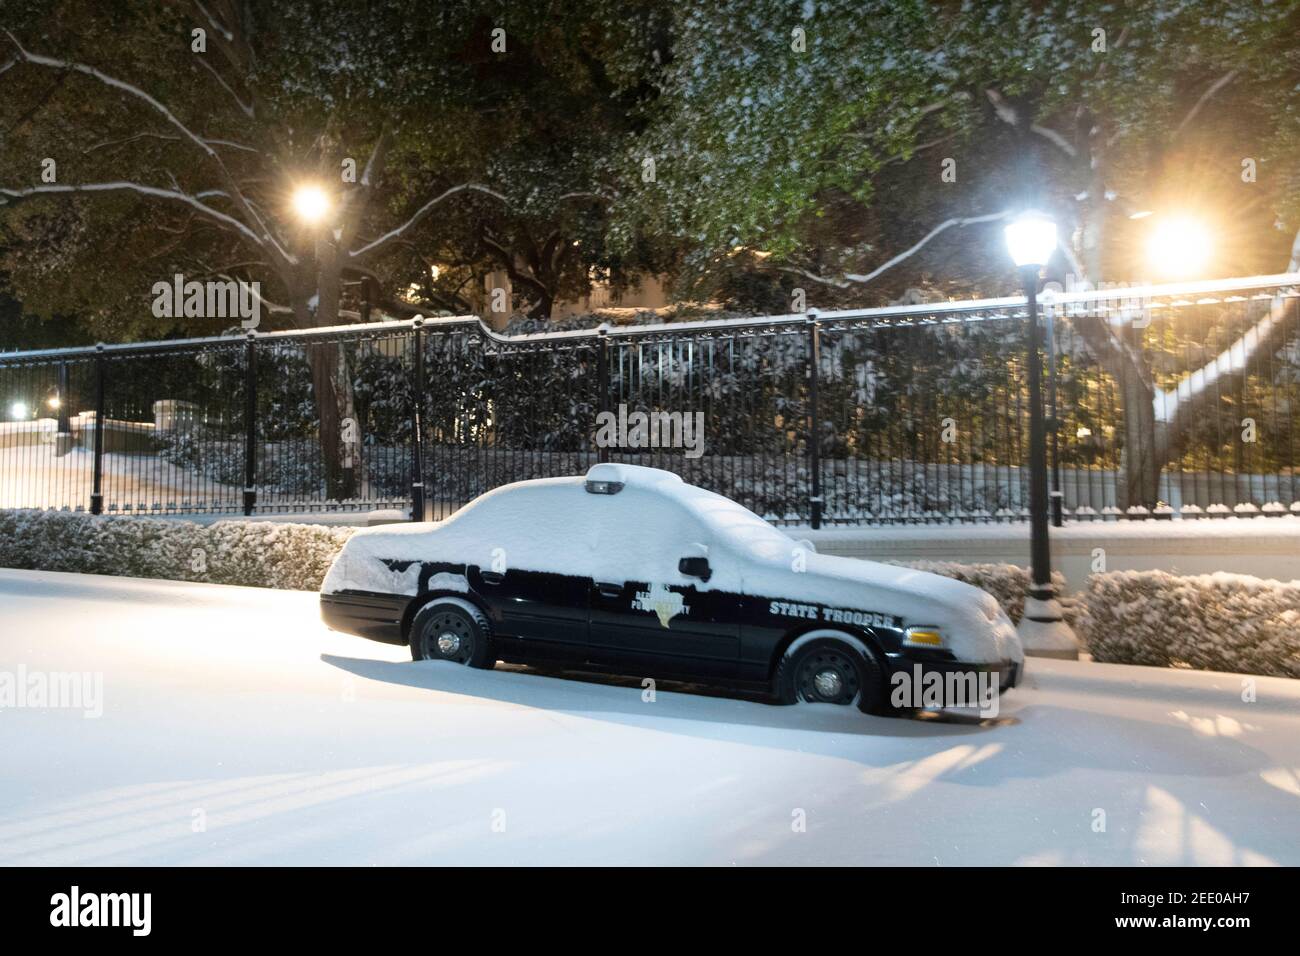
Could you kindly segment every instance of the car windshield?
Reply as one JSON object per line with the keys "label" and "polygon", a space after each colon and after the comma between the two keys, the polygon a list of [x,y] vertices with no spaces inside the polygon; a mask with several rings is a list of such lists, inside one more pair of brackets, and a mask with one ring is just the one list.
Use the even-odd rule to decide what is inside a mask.
{"label": "car windshield", "polygon": [[768,557],[780,557],[788,554],[793,540],[760,517],[732,500],[710,492],[703,492],[690,497],[689,504],[691,510],[719,537],[746,553]]}

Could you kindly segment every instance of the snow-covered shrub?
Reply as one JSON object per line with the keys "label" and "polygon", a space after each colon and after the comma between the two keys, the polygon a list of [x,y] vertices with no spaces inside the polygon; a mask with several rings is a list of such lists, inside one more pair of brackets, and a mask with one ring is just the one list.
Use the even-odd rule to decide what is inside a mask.
{"label": "snow-covered shrub", "polygon": [[[921,560],[917,561],[890,561],[886,563],[913,568],[956,579],[980,588],[994,596],[1013,622],[1019,623],[1024,607],[1024,600],[1030,581],[1029,569],[1012,564],[994,563],[980,563],[970,564]],[[1073,627],[1078,627],[1085,616],[1085,608],[1079,598],[1064,594],[1066,582],[1064,576],[1059,572],[1053,572],[1053,580],[1058,590],[1064,618]]]}
{"label": "snow-covered shrub", "polygon": [[75,513],[17,510],[0,512],[0,567],[75,572],[301,590],[317,590],[331,561],[354,529],[344,527],[233,520],[204,525],[187,521],[96,516]]}
{"label": "snow-covered shrub", "polygon": [[1288,583],[1226,573],[1196,576],[1179,576],[1160,571],[1118,571],[1091,575],[1086,596],[1088,609],[1087,642],[1095,660],[1103,662],[1183,667],[1300,678],[1300,582]]}
{"label": "snow-covered shrub", "polygon": [[196,473],[218,483],[242,487],[245,465],[245,448],[242,440],[235,440],[204,425],[182,430],[160,430],[156,436],[159,457],[179,467]]}

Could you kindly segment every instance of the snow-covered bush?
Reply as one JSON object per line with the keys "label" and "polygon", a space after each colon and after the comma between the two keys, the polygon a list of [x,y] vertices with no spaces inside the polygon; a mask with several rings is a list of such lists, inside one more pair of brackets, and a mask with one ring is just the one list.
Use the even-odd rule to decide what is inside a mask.
{"label": "snow-covered bush", "polygon": [[[917,561],[891,561],[887,563],[929,572],[956,579],[980,588],[994,596],[1013,622],[1019,623],[1024,607],[1024,600],[1030,581],[1029,569],[1012,564],[994,563],[978,563],[970,564],[921,560]],[[1077,598],[1065,594],[1066,580],[1060,572],[1053,572],[1053,580],[1061,594],[1060,602],[1065,620],[1073,627],[1079,627],[1085,615],[1085,608]]]}
{"label": "snow-covered bush", "polygon": [[344,527],[233,520],[204,525],[188,521],[96,516],[62,512],[0,511],[0,567],[75,572],[301,590],[317,590],[332,559],[354,529]]}
{"label": "snow-covered bush", "polygon": [[1086,597],[1088,607],[1087,642],[1095,660],[1103,662],[1183,667],[1300,678],[1300,582],[1288,583],[1226,573],[1196,576],[1177,576],[1161,571],[1119,571],[1091,575]]}

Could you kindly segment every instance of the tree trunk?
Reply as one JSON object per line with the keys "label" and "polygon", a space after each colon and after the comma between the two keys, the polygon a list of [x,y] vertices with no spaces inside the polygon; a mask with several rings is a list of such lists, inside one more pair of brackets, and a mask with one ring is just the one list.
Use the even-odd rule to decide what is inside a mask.
{"label": "tree trunk", "polygon": [[[326,500],[338,501],[358,497],[358,474],[361,466],[359,455],[361,436],[354,409],[352,378],[345,350],[335,342],[318,342],[307,345],[304,349],[311,373],[313,399],[317,408],[319,446],[325,478]],[[333,248],[322,242],[317,247],[317,267],[310,281],[304,282],[294,306],[296,324],[303,329],[337,324],[341,280]],[[310,301],[314,294],[315,307]]]}
{"label": "tree trunk", "polygon": [[[1123,440],[1116,483],[1116,504],[1123,510],[1137,505],[1151,509],[1157,504],[1160,476],[1165,459],[1158,448],[1153,406],[1154,392],[1150,374],[1142,358],[1140,329],[1131,328],[1115,333],[1129,345],[1110,341],[1110,333],[1101,319],[1084,338],[1120,388],[1123,420]],[[1105,268],[1105,236],[1109,210],[1106,195],[1106,125],[1088,111],[1079,115],[1079,138],[1088,144],[1082,155],[1086,162],[1088,188],[1080,230],[1081,258],[1089,281],[1100,289]]]}
{"label": "tree trunk", "polygon": [[1124,431],[1124,444],[1121,452],[1117,482],[1117,505],[1122,509],[1138,506],[1153,509],[1158,502],[1159,484],[1163,458],[1157,445],[1156,425],[1154,416],[1153,391],[1135,369],[1127,368],[1119,375]]}
{"label": "tree trunk", "polygon": [[348,417],[342,410],[350,400],[351,387],[341,391],[338,387],[340,366],[344,360],[337,343],[319,343],[306,346],[305,350],[310,368],[319,426],[318,434],[319,446],[325,474],[327,500],[342,500],[355,497],[355,469],[347,467],[348,451],[344,441],[345,421]]}

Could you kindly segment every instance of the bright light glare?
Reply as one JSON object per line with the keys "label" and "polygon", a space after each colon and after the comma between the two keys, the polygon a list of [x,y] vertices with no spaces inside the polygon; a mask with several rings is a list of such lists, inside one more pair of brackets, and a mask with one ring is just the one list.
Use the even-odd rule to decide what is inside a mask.
{"label": "bright light glare", "polygon": [[12,420],[20,421],[28,418],[29,411],[27,406],[21,402],[14,402],[10,408],[10,415]]}
{"label": "bright light glare", "polygon": [[1150,265],[1160,278],[1201,277],[1211,257],[1213,242],[1209,229],[1202,222],[1187,216],[1162,217],[1155,222],[1147,242],[1147,256]]}
{"label": "bright light glare", "polygon": [[292,202],[295,213],[306,223],[315,223],[321,220],[328,211],[330,204],[329,198],[319,186],[313,185],[302,185],[294,192]]}
{"label": "bright light glare", "polygon": [[46,401],[50,409],[57,409],[60,407],[61,403],[60,399],[56,396],[52,396]]}
{"label": "bright light glare", "polygon": [[1008,250],[1016,267],[1040,266],[1046,263],[1055,249],[1057,242],[1056,226],[1053,220],[1040,212],[1028,212],[1018,216],[1006,225],[1004,232]]}

